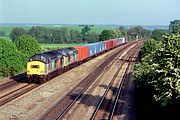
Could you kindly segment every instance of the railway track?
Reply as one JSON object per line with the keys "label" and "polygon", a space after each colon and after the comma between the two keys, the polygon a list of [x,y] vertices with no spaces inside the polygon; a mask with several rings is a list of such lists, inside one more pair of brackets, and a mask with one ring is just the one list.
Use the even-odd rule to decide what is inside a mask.
{"label": "railway track", "polygon": [[25,85],[8,93],[0,97],[0,106],[1,106],[15,99],[16,98],[17,98],[26,93],[30,91],[39,86],[40,85],[34,84],[29,84]]}
{"label": "railway track", "polygon": [[[123,58],[121,58],[125,60],[121,61],[121,64],[119,68],[116,72],[107,88],[99,103],[96,108],[91,118],[91,120],[104,119],[112,119],[112,116],[114,112],[114,110],[116,106],[117,100],[119,96],[121,93],[122,87],[124,83],[127,73],[129,69],[130,63],[130,58],[135,54],[134,50],[136,51],[137,47],[136,45],[135,49],[131,49],[132,50],[128,52],[128,56],[126,56]],[[122,69],[123,68],[125,69]]]}
{"label": "railway track", "polygon": [[28,84],[21,86],[21,85],[23,82],[24,81],[28,78],[26,78],[26,73],[21,73],[21,74],[14,76],[9,79],[11,80],[5,83],[1,84],[0,85],[0,89],[1,93],[0,100],[0,106],[1,106],[7,103],[20,96],[26,93],[35,88],[35,86],[38,86],[36,85]]}
{"label": "railway track", "polygon": [[65,114],[72,106],[81,96],[87,89],[97,78],[111,62],[117,56],[123,51],[123,49],[127,48],[136,43],[133,43],[126,46],[127,47],[122,48],[117,51],[112,55],[108,58],[101,64],[91,73],[84,79],[71,91],[61,99],[55,104],[46,112],[38,119],[40,119],[44,120],[45,119],[61,119]]}
{"label": "railway track", "polygon": [[23,82],[23,80],[21,80],[26,78],[26,73],[22,73],[15,76],[11,77],[10,76],[10,81],[6,82],[2,84],[0,84],[0,91],[1,91],[8,88],[12,86],[14,86],[18,84],[20,83],[18,82]]}
{"label": "railway track", "polygon": [[126,101],[126,96],[124,95],[128,94],[127,91],[128,84],[130,83],[130,80],[132,76],[132,70],[134,64],[135,64],[137,57],[138,59],[138,54],[140,50],[139,48],[135,53],[133,57],[131,57],[130,61],[131,61],[128,67],[129,67],[128,70],[128,75],[127,73],[124,79],[123,83],[124,84],[120,86],[122,86],[117,97],[116,96],[116,100],[113,106],[114,106],[113,109],[110,114],[109,120],[114,120],[125,119],[129,117],[127,113],[125,111],[127,110],[125,110],[127,107],[128,101]]}
{"label": "railway track", "polygon": [[[29,85],[25,85],[9,92],[1,96],[0,97],[0,106],[1,106],[13,100],[14,99],[15,99],[28,92],[38,87],[39,86],[41,85],[35,84],[27,84]],[[22,74],[17,75],[10,78],[10,79],[14,79],[10,81],[2,84],[0,86],[0,90],[3,91],[9,90],[9,88],[11,88],[15,87],[19,85],[27,80],[26,73],[22,73]],[[121,48],[124,49],[124,47]],[[67,72],[66,70],[65,72]]]}
{"label": "railway track", "polygon": [[0,85],[0,91],[4,91],[3,90],[8,88],[17,84],[19,82],[13,81],[15,80],[11,80],[7,82]]}

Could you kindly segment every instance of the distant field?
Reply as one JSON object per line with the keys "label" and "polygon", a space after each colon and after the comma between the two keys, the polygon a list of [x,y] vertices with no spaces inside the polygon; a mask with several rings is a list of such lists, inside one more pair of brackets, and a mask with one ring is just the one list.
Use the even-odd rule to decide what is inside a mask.
{"label": "distant field", "polygon": [[[0,26],[0,31],[5,31],[5,38],[8,38],[9,40],[9,36],[11,32],[14,27],[21,27],[27,30],[31,28],[33,26]],[[99,34],[99,33],[105,29],[112,29],[108,27],[103,27],[93,26],[95,27],[91,27],[91,32],[94,32]],[[77,30],[81,32],[81,31],[83,27],[75,26],[62,26],[63,27],[64,27],[70,30],[72,29]],[[56,28],[61,28],[61,26],[51,26],[47,26],[45,27]]]}
{"label": "distant field", "polygon": [[14,27],[21,27],[27,30],[31,28],[32,27],[24,26],[0,26],[0,31],[5,31],[5,35],[8,37],[9,36],[11,32]]}
{"label": "distant field", "polygon": [[[94,32],[100,34],[103,30],[108,29],[112,29],[108,27],[99,27],[95,26],[90,28],[92,29],[89,31]],[[75,26],[66,26],[66,28],[71,29],[72,29],[76,30],[81,31],[83,27]]]}
{"label": "distant field", "polygon": [[43,49],[54,49],[63,48],[75,46],[80,46],[84,44],[40,44]]}

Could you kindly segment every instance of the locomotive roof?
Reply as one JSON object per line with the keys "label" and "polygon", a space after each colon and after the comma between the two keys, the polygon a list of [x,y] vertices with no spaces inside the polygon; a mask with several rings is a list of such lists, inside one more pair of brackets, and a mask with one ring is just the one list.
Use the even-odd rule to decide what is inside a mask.
{"label": "locomotive roof", "polygon": [[77,52],[78,51],[74,48],[70,47],[68,48],[66,48],[55,50],[50,51],[41,53],[39,54],[33,55],[29,60],[29,61],[38,60],[36,61],[41,61],[45,63],[49,63],[50,60],[55,59],[58,57],[66,56],[69,57],[71,53],[72,55],[73,52]]}
{"label": "locomotive roof", "polygon": [[70,47],[62,49],[66,51],[69,53],[77,52],[77,49],[76,49],[72,47]]}
{"label": "locomotive roof", "polygon": [[62,55],[60,54],[61,53],[55,50],[51,51],[50,51],[38,54],[34,55],[30,58],[30,61],[36,60],[41,61],[45,63],[49,63],[49,61],[58,57],[62,57]]}

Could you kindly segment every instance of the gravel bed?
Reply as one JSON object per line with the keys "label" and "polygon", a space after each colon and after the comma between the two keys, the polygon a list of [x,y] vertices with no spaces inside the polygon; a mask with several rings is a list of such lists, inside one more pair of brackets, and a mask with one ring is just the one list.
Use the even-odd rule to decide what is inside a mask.
{"label": "gravel bed", "polygon": [[6,120],[10,119],[17,120],[29,120],[38,119],[38,117],[44,113],[47,109],[60,99],[69,91],[76,85],[90,72],[108,56],[106,55],[110,55],[110,54],[115,51],[113,50],[100,56],[81,65],[71,70],[44,84],[28,93],[27,93],[20,97],[10,102],[5,105],[0,107],[0,120]]}
{"label": "gravel bed", "polygon": [[[121,63],[114,62],[112,66],[104,72],[103,73],[96,81],[96,82],[89,87],[80,100],[77,101],[75,105],[73,105],[72,109],[64,116],[63,120],[89,120],[91,117],[95,109],[104,93],[106,89],[114,75],[118,68],[119,68],[120,64]],[[121,55],[118,59],[121,59],[123,55],[124,56],[126,52],[125,53]],[[121,80],[123,76],[119,76],[120,78]],[[134,45],[128,49],[128,50],[134,46],[136,45]],[[125,71],[123,70],[122,70],[121,73]],[[125,69],[124,67],[121,69]],[[95,86],[97,87],[94,87]]]}
{"label": "gravel bed", "polygon": [[[67,113],[63,119],[64,120],[89,120],[91,117],[93,113],[101,98],[106,90],[106,89],[109,84],[115,73],[119,67],[119,63],[118,65],[117,62],[115,62],[111,65],[112,66],[103,72],[103,73],[88,89],[84,94],[81,99],[77,101],[75,105],[73,105],[72,109]],[[95,86],[97,87],[94,87]]]}

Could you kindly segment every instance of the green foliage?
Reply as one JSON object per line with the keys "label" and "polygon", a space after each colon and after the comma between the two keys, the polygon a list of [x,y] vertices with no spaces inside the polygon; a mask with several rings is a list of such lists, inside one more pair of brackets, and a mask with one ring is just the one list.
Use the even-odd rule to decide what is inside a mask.
{"label": "green foliage", "polygon": [[94,32],[89,32],[85,38],[87,43],[92,43],[100,41],[99,40],[99,34],[98,34]]}
{"label": "green foliage", "polygon": [[80,43],[82,38],[81,37],[81,33],[77,30],[72,29],[74,30],[72,30],[65,27],[52,28],[44,27],[36,26],[38,27],[31,27],[33,28],[29,29],[28,34],[29,34],[33,37],[37,39],[40,43],[48,43],[52,44],[67,43]]}
{"label": "green foliage", "polygon": [[5,31],[0,31],[0,36],[5,36]]}
{"label": "green foliage", "polygon": [[81,38],[82,39],[80,32],[77,30],[70,30],[70,38],[72,41],[72,43],[81,43],[82,42]]}
{"label": "green foliage", "polygon": [[142,58],[140,63],[136,65],[134,71],[136,91],[136,101],[137,107],[140,117],[142,120],[147,119],[151,120],[155,117],[151,117],[153,113],[157,118],[158,119],[165,119],[169,120],[171,119],[175,119],[179,116],[178,109],[180,105],[179,103],[180,99],[180,35],[166,35],[162,41],[163,42],[159,45],[161,46],[157,45],[157,48],[151,47],[154,49],[144,49],[147,47],[151,45],[152,41],[146,42],[145,43],[144,47],[143,47],[145,53],[145,57]]}
{"label": "green foliage", "polygon": [[22,35],[27,34],[27,32],[24,28],[20,28],[17,27],[13,28],[11,33],[10,34],[10,38],[13,40],[11,41],[16,41],[17,38]]}
{"label": "green foliage", "polygon": [[118,28],[117,28],[121,33],[121,37],[126,37],[127,35],[127,29],[126,31],[125,27],[121,26]]}
{"label": "green foliage", "polygon": [[171,21],[169,26],[170,30],[171,33],[176,34],[180,34],[180,20],[173,20],[175,21]]}
{"label": "green foliage", "polygon": [[128,30],[127,34],[129,39],[136,39],[139,38],[137,39],[142,38],[149,38],[150,36],[151,31],[150,33],[150,31],[143,28],[139,26],[136,26],[138,27],[134,27],[129,29]]}
{"label": "green foliage", "polygon": [[156,50],[158,46],[158,42],[153,39],[147,39],[149,40],[145,41],[144,46],[141,48],[141,52],[143,57],[148,55],[155,51]]}
{"label": "green foliage", "polygon": [[50,30],[48,28],[39,26],[34,27],[34,25],[32,28],[28,30],[28,34],[35,38],[36,39],[41,43],[51,43],[50,34],[51,36]]}
{"label": "green foliage", "polygon": [[152,31],[151,39],[152,38],[156,40],[161,41],[163,40],[163,35],[167,32],[165,30],[161,29],[156,29]]}
{"label": "green foliage", "polygon": [[14,43],[8,40],[4,39],[1,38],[0,41],[0,76],[5,76],[14,75],[14,74],[19,72],[22,71],[23,67],[24,67],[22,63],[23,58],[23,54],[17,50],[17,49]]}
{"label": "green foliage", "polygon": [[167,35],[169,36],[165,36],[163,42],[162,40],[162,45],[161,49],[157,50],[155,53],[153,58],[154,58],[152,66],[156,71],[156,75],[157,74],[154,78],[151,83],[153,84],[157,92],[157,94],[155,94],[155,99],[159,101],[159,100],[163,102],[164,103],[172,103],[178,99],[180,98],[180,57],[180,35]]}
{"label": "green foliage", "polygon": [[[25,31],[29,31],[26,33],[30,35],[33,37],[38,40],[39,43],[52,44],[61,44],[65,43],[67,44],[78,43],[82,43],[82,33],[81,35],[82,29],[85,25],[81,26],[43,26],[32,26],[34,27],[28,26],[22,26],[21,29],[22,27]],[[87,35],[89,34],[93,39],[94,37],[95,39],[96,35],[103,31],[105,29],[112,29],[109,27],[105,27],[90,25],[87,26],[91,27],[91,28]],[[2,37],[8,39],[9,39],[10,34],[14,28],[13,26],[1,26],[1,30],[5,32],[5,36]],[[88,37],[90,36],[86,36],[85,40]],[[68,33],[64,34],[62,34],[66,32]],[[89,43],[88,42],[89,40],[85,42]],[[95,36],[91,36],[93,35],[95,35]],[[64,39],[65,38],[67,39]]]}
{"label": "green foliage", "polygon": [[83,42],[85,41],[88,34],[91,29],[90,26],[86,25],[85,25],[83,29],[82,27],[82,33],[81,31]]}
{"label": "green foliage", "polygon": [[119,33],[115,30],[104,30],[100,33],[99,37],[99,41],[102,41],[115,38],[119,37],[118,34]]}
{"label": "green foliage", "polygon": [[19,51],[21,51],[21,52],[29,57],[40,52],[41,52],[41,48],[37,40],[32,37],[29,35],[23,35],[21,36],[17,39],[15,43]]}
{"label": "green foliage", "polygon": [[[154,89],[154,96],[153,96],[155,100],[161,102],[162,105],[169,104],[171,104],[177,101],[180,97],[179,95],[180,93],[179,88],[180,90],[180,35],[167,35],[169,36],[165,36],[163,40],[160,48],[156,50],[155,49],[154,47],[147,49],[146,48],[151,45],[152,42],[147,42],[145,43],[145,47],[143,48],[144,52],[148,52],[152,54],[146,54],[146,55],[142,60],[142,62],[135,67],[135,75],[137,86],[143,82],[140,81],[146,81],[144,82],[145,84],[144,85],[148,86],[152,86],[152,89]],[[153,51],[155,52],[150,52]]]}

